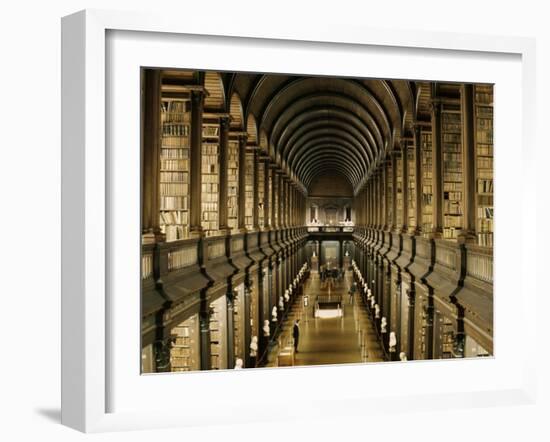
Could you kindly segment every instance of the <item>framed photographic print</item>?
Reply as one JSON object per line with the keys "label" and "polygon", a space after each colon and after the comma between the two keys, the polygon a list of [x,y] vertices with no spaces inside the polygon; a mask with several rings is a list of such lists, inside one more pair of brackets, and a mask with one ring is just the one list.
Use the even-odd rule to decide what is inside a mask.
{"label": "framed photographic print", "polygon": [[[206,424],[214,418],[222,423],[327,415],[334,413],[361,414],[377,411],[530,402],[534,389],[528,339],[515,333],[511,324],[524,321],[534,292],[528,268],[518,266],[527,252],[521,241],[507,242],[509,231],[522,238],[522,227],[533,213],[531,186],[535,179],[525,175],[520,186],[505,177],[518,172],[517,151],[528,161],[531,150],[534,46],[529,39],[385,31],[336,27],[324,35],[311,28],[246,28],[198,20],[183,26],[171,18],[86,10],[63,19],[63,423],[84,431]],[[285,391],[301,391],[289,404]]]}

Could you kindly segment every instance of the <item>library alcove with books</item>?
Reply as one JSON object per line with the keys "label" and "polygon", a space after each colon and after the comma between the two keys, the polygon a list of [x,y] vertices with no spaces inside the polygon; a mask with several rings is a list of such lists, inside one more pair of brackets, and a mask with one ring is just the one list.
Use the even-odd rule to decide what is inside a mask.
{"label": "library alcove with books", "polygon": [[141,368],[143,374],[288,366],[485,357],[493,355],[493,85],[444,82],[203,71],[169,68],[143,68],[141,74]]}

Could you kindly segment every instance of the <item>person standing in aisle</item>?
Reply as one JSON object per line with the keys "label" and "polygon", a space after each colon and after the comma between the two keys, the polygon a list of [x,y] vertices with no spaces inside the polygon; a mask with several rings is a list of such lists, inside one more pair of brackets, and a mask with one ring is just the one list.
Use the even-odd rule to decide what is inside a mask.
{"label": "person standing in aisle", "polygon": [[294,345],[295,353],[298,353],[298,347],[300,331],[299,330],[299,319],[296,319],[293,327],[293,331]]}

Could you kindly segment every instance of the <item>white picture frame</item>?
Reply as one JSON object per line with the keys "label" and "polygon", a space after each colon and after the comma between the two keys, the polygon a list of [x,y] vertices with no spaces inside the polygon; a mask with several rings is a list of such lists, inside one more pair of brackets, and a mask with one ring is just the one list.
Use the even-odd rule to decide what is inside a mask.
{"label": "white picture frame", "polygon": [[[85,432],[195,425],[208,425],[211,417],[206,415],[208,404],[199,400],[199,390],[188,391],[196,400],[193,411],[170,408],[119,410],[110,403],[109,396],[114,388],[112,373],[114,356],[109,341],[109,327],[116,318],[110,308],[109,291],[112,275],[109,268],[115,258],[109,245],[116,230],[111,228],[113,203],[111,175],[115,167],[107,147],[111,135],[106,131],[106,122],[111,115],[107,105],[111,76],[106,76],[109,52],[108,33],[144,32],[174,38],[181,36],[236,38],[257,45],[267,42],[280,50],[301,44],[330,46],[338,52],[366,46],[382,51],[397,48],[404,53],[419,49],[438,53],[469,52],[482,60],[484,54],[499,54],[520,59],[522,116],[519,130],[524,173],[532,166],[535,145],[534,114],[535,90],[535,45],[533,39],[414,31],[393,31],[341,26],[323,27],[303,26],[297,29],[283,23],[259,24],[209,20],[198,17],[184,22],[168,15],[88,10],[65,17],[62,22],[62,290],[62,423]],[[368,396],[360,388],[355,396],[312,397],[308,402],[310,408],[282,406],[279,400],[264,407],[246,403],[246,395],[227,404],[233,407],[234,416],[228,423],[290,418],[298,416],[323,416],[327,402],[338,400],[337,411],[332,406],[329,414],[359,414],[380,411],[393,412],[408,409],[468,408],[473,402],[479,406],[533,403],[535,395],[535,357],[535,322],[526,320],[523,335],[522,359],[513,370],[514,376],[497,388],[493,385],[486,389],[477,385],[469,391],[463,384],[454,391],[428,391],[424,394],[400,391],[396,377],[404,370],[396,364],[371,366],[377,376],[384,370],[397,381],[386,385],[387,394]],[[536,256],[535,244],[518,241],[522,280],[509,288],[494,283],[503,292],[518,288],[519,293],[513,301],[523,318],[536,301],[535,279],[526,264],[528,256]],[[225,378],[244,391],[248,385],[264,382],[271,371],[250,370],[246,379],[233,373],[217,373],[208,380],[222,389],[228,388]],[[524,174],[524,184],[517,192],[523,203],[517,226],[535,218],[536,195],[526,190],[535,187],[535,177]],[[287,379],[303,376],[303,370],[278,370]],[[346,376],[358,378],[362,366],[346,367]],[[329,376],[345,368],[310,369]],[[480,361],[459,361],[469,365],[471,370],[481,370]],[[409,364],[416,372],[436,362]],[[116,357],[138,358],[129,351]],[[211,375],[198,372],[193,379],[200,383],[198,376]],[[167,380],[167,376],[150,377]],[[218,422],[224,422],[221,413]]]}

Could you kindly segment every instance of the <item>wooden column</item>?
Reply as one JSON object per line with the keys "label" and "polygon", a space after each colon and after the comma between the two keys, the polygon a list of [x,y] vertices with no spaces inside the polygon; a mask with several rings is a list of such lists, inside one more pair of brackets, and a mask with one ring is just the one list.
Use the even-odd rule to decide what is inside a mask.
{"label": "wooden column", "polygon": [[[227,368],[230,369],[234,368],[235,362],[235,356],[234,351],[235,347],[234,330],[234,293],[232,292],[228,291],[226,298],[226,308],[227,320],[226,324],[227,338]],[[231,286],[228,286],[229,291],[231,289]],[[244,333],[244,330],[240,331]]]}
{"label": "wooden column", "polygon": [[201,300],[201,308],[199,314],[200,344],[200,366],[201,370],[209,370],[211,367],[211,356],[210,333],[210,319],[209,306],[206,300]]}
{"label": "wooden column", "polygon": [[415,233],[419,235],[422,231],[422,224],[423,202],[422,195],[423,191],[422,186],[422,173],[421,150],[421,127],[418,125],[414,125],[414,138],[415,160],[415,186],[416,190],[415,199],[415,208],[416,226]]}
{"label": "wooden column", "polygon": [[219,186],[219,227],[220,231],[227,231],[229,228],[227,223],[228,219],[227,203],[228,195],[228,184],[227,179],[228,171],[229,127],[229,116],[222,116],[220,119],[220,157]]}
{"label": "wooden column", "polygon": [[270,163],[269,159],[264,159],[264,184],[263,182],[264,190],[264,200],[263,204],[264,218],[264,228],[266,229],[270,228],[269,217],[270,210],[269,201],[269,171]]}
{"label": "wooden column", "polygon": [[279,181],[281,188],[279,193],[280,197],[280,218],[281,216],[280,225],[282,229],[287,227],[286,223],[287,209],[288,211],[287,200],[287,195],[286,180],[282,174],[279,174]]}
{"label": "wooden column", "polygon": [[239,158],[238,167],[238,228],[240,232],[246,231],[245,216],[246,202],[246,148],[247,136],[243,134],[238,137],[239,148],[238,153]]}
{"label": "wooden column", "polygon": [[149,234],[151,240],[162,240],[159,224],[159,214],[160,204],[159,183],[161,136],[160,112],[161,98],[161,72],[157,69],[148,69],[144,71],[143,86],[143,121],[142,170],[142,186],[142,233]]}
{"label": "wooden column", "polygon": [[368,181],[367,180],[366,195],[366,208],[367,222],[367,226],[370,227],[372,226],[372,206],[371,201],[372,179],[372,175]]}
{"label": "wooden column", "polygon": [[272,200],[271,217],[271,229],[278,229],[278,220],[277,218],[278,200],[276,205],[277,187],[277,175],[275,167],[272,166],[271,171],[271,189],[272,197],[271,202]]}
{"label": "wooden column", "polygon": [[381,195],[382,215],[381,229],[386,230],[388,225],[387,208],[387,169],[386,162],[385,159],[382,163],[381,178]]}
{"label": "wooden column", "polygon": [[432,99],[432,144],[433,188],[433,210],[433,231],[435,237],[441,237],[443,232],[443,182],[442,159],[441,121],[441,102],[437,99]]}
{"label": "wooden column", "polygon": [[396,199],[397,191],[397,172],[396,174],[397,166],[397,152],[392,151],[391,156],[392,180],[392,231],[397,229],[401,227],[397,225],[397,203]]}
{"label": "wooden column", "polygon": [[191,203],[190,212],[190,232],[193,234],[201,234],[202,230],[201,221],[201,174],[202,152],[202,125],[204,98],[204,91],[199,89],[191,90],[191,121],[190,144],[191,167],[190,174],[190,199]]}
{"label": "wooden column", "polygon": [[258,152],[258,148],[256,147],[253,154],[253,168],[254,166],[253,175],[253,228],[258,231],[259,227],[259,197],[258,193],[260,184],[261,186],[264,183],[259,183],[258,174],[259,156]]}
{"label": "wooden column", "polygon": [[389,204],[388,197],[389,199],[388,184],[388,168],[391,163],[390,163],[386,157],[383,164],[384,170],[384,230],[391,230],[390,220],[389,213]]}
{"label": "wooden column", "polygon": [[474,96],[473,85],[467,84],[461,86],[461,102],[463,137],[463,154],[462,159],[464,179],[463,185],[464,189],[463,191],[464,211],[463,221],[464,233],[467,240],[476,240],[476,185],[475,162],[476,155],[475,148],[475,127]]}
{"label": "wooden column", "polygon": [[376,173],[376,184],[375,201],[377,209],[377,229],[381,229],[383,225],[382,209],[383,209],[382,186],[382,172],[380,168],[377,168]]}
{"label": "wooden column", "polygon": [[401,140],[401,151],[402,179],[402,218],[403,223],[401,229],[402,233],[406,233],[408,229],[408,222],[409,218],[408,209],[408,184],[409,179],[408,168],[408,142],[405,140]]}

